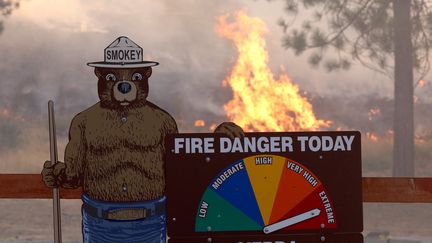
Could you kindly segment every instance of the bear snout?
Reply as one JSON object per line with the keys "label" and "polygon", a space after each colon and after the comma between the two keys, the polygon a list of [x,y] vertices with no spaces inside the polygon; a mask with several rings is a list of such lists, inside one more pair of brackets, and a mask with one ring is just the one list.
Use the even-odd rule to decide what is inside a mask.
{"label": "bear snout", "polygon": [[125,94],[130,92],[132,88],[132,87],[129,83],[125,82],[122,82],[118,84],[117,88],[121,93]]}
{"label": "bear snout", "polygon": [[122,105],[127,105],[131,102],[134,101],[137,97],[137,89],[136,85],[132,82],[123,80],[116,82],[113,88],[113,93],[114,99],[118,101]]}

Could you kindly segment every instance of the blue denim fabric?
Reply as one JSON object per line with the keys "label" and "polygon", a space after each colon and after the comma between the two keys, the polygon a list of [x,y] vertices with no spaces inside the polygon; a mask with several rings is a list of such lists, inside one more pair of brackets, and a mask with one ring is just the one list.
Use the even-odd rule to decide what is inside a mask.
{"label": "blue denim fabric", "polygon": [[[136,220],[109,220],[91,216],[82,209],[82,220],[83,242],[88,243],[166,243],[166,215],[164,214]],[[154,211],[156,203],[165,203],[166,197],[150,201],[127,203],[116,203],[93,200],[88,195],[84,194],[81,197],[84,203],[89,204],[96,208],[104,210],[112,210],[124,208],[140,208],[145,207]]]}

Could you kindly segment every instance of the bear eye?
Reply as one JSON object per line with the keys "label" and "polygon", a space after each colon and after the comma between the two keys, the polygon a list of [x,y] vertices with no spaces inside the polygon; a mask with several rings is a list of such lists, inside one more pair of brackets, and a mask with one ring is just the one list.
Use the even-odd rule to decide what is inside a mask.
{"label": "bear eye", "polygon": [[111,73],[110,73],[106,75],[106,81],[115,81],[116,79],[115,75]]}
{"label": "bear eye", "polygon": [[134,73],[132,76],[132,81],[135,81],[142,80],[142,75],[139,73]]}

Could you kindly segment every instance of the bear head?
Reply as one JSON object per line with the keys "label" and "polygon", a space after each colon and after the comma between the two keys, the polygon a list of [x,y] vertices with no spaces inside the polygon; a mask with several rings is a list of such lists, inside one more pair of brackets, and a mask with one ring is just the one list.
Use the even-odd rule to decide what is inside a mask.
{"label": "bear head", "polygon": [[152,73],[151,67],[131,68],[109,68],[95,67],[95,73],[98,78],[98,93],[102,107],[114,109],[118,109],[130,107],[136,107],[144,105],[149,91],[148,79]]}

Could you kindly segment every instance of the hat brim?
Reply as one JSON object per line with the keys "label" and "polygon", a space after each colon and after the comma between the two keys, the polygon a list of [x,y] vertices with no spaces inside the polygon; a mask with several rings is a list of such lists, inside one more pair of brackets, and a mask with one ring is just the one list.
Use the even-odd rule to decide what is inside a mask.
{"label": "hat brim", "polygon": [[144,62],[128,63],[118,63],[98,62],[91,62],[87,63],[88,66],[93,67],[112,68],[136,68],[147,67],[156,66],[160,64],[158,62],[148,61],[142,61]]}

